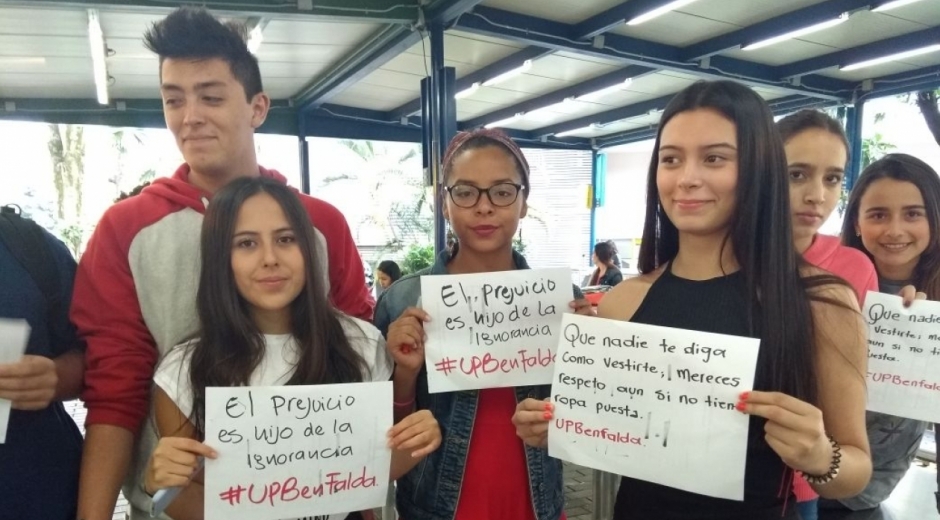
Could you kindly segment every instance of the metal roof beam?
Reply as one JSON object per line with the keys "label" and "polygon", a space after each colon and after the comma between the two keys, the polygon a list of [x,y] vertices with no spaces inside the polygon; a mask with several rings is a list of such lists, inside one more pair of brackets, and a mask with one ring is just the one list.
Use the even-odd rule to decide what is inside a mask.
{"label": "metal roof beam", "polygon": [[755,86],[774,87],[791,94],[802,94],[823,99],[842,100],[851,93],[852,83],[820,77],[803,78],[799,86],[780,80],[773,67],[720,56],[710,58],[706,68],[701,65],[681,62],[680,48],[614,34],[605,34],[603,47],[597,47],[593,43],[573,40],[565,36],[572,33],[572,25],[485,7],[477,7],[474,11],[459,18],[455,27],[461,30],[548,48],[632,64],[684,72],[705,79],[731,79]]}
{"label": "metal roof beam", "polygon": [[931,90],[940,88],[940,65],[933,65],[914,70],[882,77],[872,80],[872,89],[864,92],[858,97],[862,99],[868,99],[903,94],[925,90]]}
{"label": "metal roof beam", "polygon": [[785,78],[805,75],[838,66],[843,66],[919,48],[934,44],[940,43],[940,26],[927,29],[890,38],[858,46],[817,57],[783,65],[777,66],[777,73],[779,77]]}
{"label": "metal roof beam", "polygon": [[569,98],[588,94],[609,87],[624,83],[628,79],[635,78],[656,72],[656,69],[637,65],[632,65],[604,75],[555,91],[486,114],[464,122],[462,126],[466,128],[474,128],[486,125],[491,122],[498,121],[511,117],[520,112],[526,113],[563,102]]}
{"label": "metal roof beam", "polygon": [[605,125],[621,120],[645,115],[656,110],[662,110],[676,94],[670,94],[658,98],[622,107],[560,123],[539,128],[529,132],[536,137],[541,137],[586,127],[593,124]]}
{"label": "metal roof beam", "polygon": [[[412,24],[418,17],[417,2],[412,3],[396,0],[299,0],[293,5],[283,2],[267,2],[256,0],[200,0],[198,4],[216,13],[225,15],[268,14],[292,17],[315,17],[347,21],[393,24]],[[97,8],[120,11],[152,11],[156,10],[168,12],[174,7],[171,2],[160,0],[0,0],[0,6],[19,6],[33,8]]]}
{"label": "metal roof beam", "polygon": [[689,46],[682,49],[682,61],[693,61],[731,49],[745,46],[778,35],[784,34],[836,18],[845,12],[851,12],[861,9],[868,9],[874,0],[829,0],[787,13]]}
{"label": "metal roof beam", "polygon": [[[0,98],[0,119],[65,124],[88,124],[118,127],[153,128],[166,129],[166,124],[163,111],[162,101],[158,99],[113,99],[108,107],[100,104],[94,99]],[[286,100],[272,100],[272,105],[265,123],[256,131],[263,133],[289,135],[298,135],[296,112]]]}
{"label": "metal roof beam", "polygon": [[421,40],[421,33],[399,25],[390,25],[377,32],[366,42],[357,46],[357,50],[317,78],[294,96],[295,104],[303,111],[322,104],[381,67],[400,54]]}
{"label": "metal roof beam", "polygon": [[[302,111],[320,105],[383,66],[409,48],[421,41],[423,36],[420,32],[406,26],[390,25],[381,30],[340,62],[302,89],[294,98],[296,103]],[[478,4],[483,0],[438,0],[427,9],[426,23],[437,22],[446,23]]]}
{"label": "metal roof beam", "polygon": [[[823,108],[840,105],[838,102],[802,96],[787,96],[789,97],[767,101],[775,115],[785,115],[804,108]],[[627,144],[655,138],[659,125],[650,125],[650,126],[593,138],[596,144],[601,149],[623,144]]]}
{"label": "metal roof beam", "polygon": [[635,17],[671,3],[674,0],[630,0],[614,6],[575,25],[571,33],[573,39],[581,39],[590,38],[607,32],[624,24]]}
{"label": "metal roof beam", "polygon": [[[519,67],[527,60],[534,60],[552,54],[552,50],[539,47],[530,46],[497,61],[478,70],[465,75],[456,81],[456,91],[459,92],[471,87],[475,83],[484,81]],[[421,112],[421,98],[416,98],[390,111],[389,118],[395,120]]]}

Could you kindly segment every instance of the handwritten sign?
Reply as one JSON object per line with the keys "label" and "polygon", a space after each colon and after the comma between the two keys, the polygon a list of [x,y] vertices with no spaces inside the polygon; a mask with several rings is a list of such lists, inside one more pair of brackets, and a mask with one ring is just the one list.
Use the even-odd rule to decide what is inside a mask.
{"label": "handwritten sign", "polygon": [[386,446],[388,429],[393,425],[391,382],[306,386],[206,388],[206,443],[218,451],[218,459],[206,461],[205,496],[205,516],[207,520],[272,520],[317,515],[324,519],[343,519],[349,512],[379,507],[384,504],[388,487],[391,452]]}
{"label": "handwritten sign", "polygon": [[550,455],[573,463],[713,497],[743,500],[748,424],[748,417],[735,410],[739,394],[752,388],[759,346],[757,339],[705,333],[573,315],[564,316],[552,389],[555,412],[548,434]]}
{"label": "handwritten sign", "polygon": [[865,299],[864,317],[868,326],[869,359],[868,364],[868,410],[903,417],[932,422],[940,422],[940,302],[918,300],[905,309],[900,297],[870,291]]}
{"label": "handwritten sign", "polygon": [[547,384],[551,381],[555,345],[558,341],[562,314],[568,310],[573,296],[569,269],[555,269],[523,270],[489,273],[422,277],[422,305],[433,321],[425,324],[426,339],[425,350],[429,389],[431,393],[487,388]]}
{"label": "handwritten sign", "polygon": [[[27,322],[23,320],[0,319],[0,364],[15,363],[21,360],[27,345],[30,333],[30,328]],[[5,399],[0,399],[0,444],[5,443],[12,402]]]}

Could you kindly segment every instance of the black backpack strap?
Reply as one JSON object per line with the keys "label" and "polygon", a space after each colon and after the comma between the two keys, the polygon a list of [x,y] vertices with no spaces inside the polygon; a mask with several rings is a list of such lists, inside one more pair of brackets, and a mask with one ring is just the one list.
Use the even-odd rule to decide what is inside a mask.
{"label": "black backpack strap", "polygon": [[18,262],[23,266],[40,290],[46,300],[49,322],[50,326],[60,315],[61,300],[60,291],[60,275],[51,250],[41,227],[31,220],[23,218],[13,206],[3,206],[0,210],[0,239]]}

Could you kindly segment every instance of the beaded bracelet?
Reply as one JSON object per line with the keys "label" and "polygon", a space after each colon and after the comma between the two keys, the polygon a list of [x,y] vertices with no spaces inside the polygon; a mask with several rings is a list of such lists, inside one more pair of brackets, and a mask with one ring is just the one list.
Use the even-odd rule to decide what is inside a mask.
{"label": "beaded bracelet", "polygon": [[831,444],[833,451],[832,459],[829,470],[828,472],[822,475],[811,475],[804,473],[804,478],[809,484],[818,485],[827,484],[836,478],[839,474],[841,458],[841,445],[836,441],[832,435],[829,435],[828,438]]}

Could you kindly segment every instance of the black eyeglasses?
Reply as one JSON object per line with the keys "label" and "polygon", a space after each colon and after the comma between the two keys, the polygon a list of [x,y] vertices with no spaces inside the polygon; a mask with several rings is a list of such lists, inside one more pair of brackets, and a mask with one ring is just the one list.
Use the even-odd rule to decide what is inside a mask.
{"label": "black eyeglasses", "polygon": [[520,192],[524,190],[524,186],[520,184],[508,183],[500,183],[484,189],[468,184],[458,184],[443,188],[449,193],[451,198],[455,205],[462,208],[472,208],[476,206],[484,192],[492,205],[498,207],[506,207],[512,205],[517,199]]}

